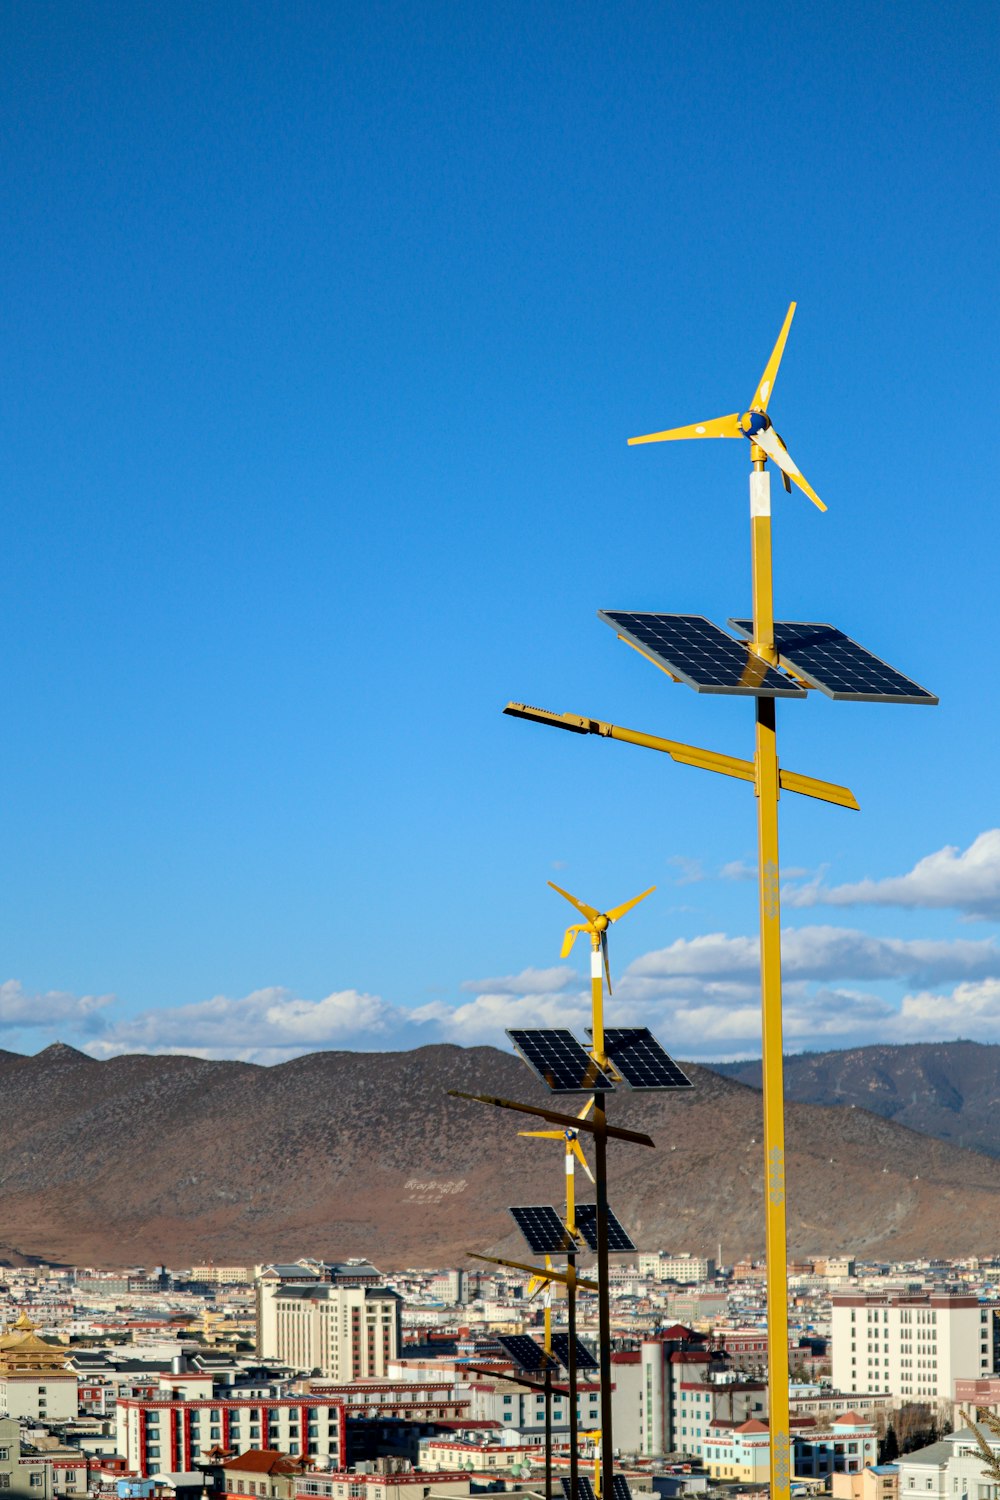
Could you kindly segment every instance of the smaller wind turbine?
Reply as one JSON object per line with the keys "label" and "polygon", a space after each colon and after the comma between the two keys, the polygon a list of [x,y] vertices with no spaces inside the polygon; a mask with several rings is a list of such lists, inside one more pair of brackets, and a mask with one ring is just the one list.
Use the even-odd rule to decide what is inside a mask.
{"label": "smaller wind turbine", "polygon": [[791,458],[783,440],[774,429],[767,410],[796,305],[791,302],[778,338],[747,411],[733,413],[703,422],[628,439],[630,445],[663,441],[704,438],[745,438],[761,452],[752,456],[755,462],[770,458],[781,472],[785,490],[791,494],[791,482],[795,483],[822,512],[827,509]]}
{"label": "smaller wind turbine", "polygon": [[[581,901],[549,880],[548,885],[566,899],[586,919],[584,923],[571,925],[566,929],[560,956],[565,959],[571,952],[577,936],[583,933],[589,934],[593,953],[595,957],[592,961],[592,980],[600,984],[602,959],[609,996],[612,990],[608,952],[607,933],[609,926],[618,920],[655,890],[655,886],[617,907],[603,913]],[[598,1040],[595,1015],[594,1043],[603,1053],[603,1036]],[[603,1064],[603,1058],[597,1060]]]}

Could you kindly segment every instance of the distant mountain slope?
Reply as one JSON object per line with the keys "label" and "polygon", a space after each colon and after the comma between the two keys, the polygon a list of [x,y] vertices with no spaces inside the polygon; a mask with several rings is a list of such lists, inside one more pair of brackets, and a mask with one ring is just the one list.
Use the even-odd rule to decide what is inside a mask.
{"label": "distant mountain slope", "polygon": [[[556,1146],[517,1138],[518,1116],[446,1097],[449,1087],[528,1100],[551,1099],[516,1058],[492,1049],[439,1046],[386,1054],[316,1053],[272,1067],[171,1056],[125,1056],[100,1063],[59,1044],[32,1058],[0,1055],[0,1238],[20,1253],[94,1264],[186,1264],[209,1257],[235,1262],[304,1255],[368,1255],[382,1267],[457,1263],[467,1249],[525,1250],[504,1208],[510,1203],[559,1203],[563,1189],[562,1157]],[[1000,1235],[1000,1162],[929,1138],[865,1111],[793,1103],[787,1109],[790,1251],[794,1254],[847,1251],[861,1255],[938,1255],[993,1250]],[[750,1087],[692,1065],[696,1089],[683,1095],[615,1095],[610,1118],[649,1131],[659,1148],[611,1147],[611,1203],[640,1246],[713,1253],[720,1240],[727,1258],[763,1249],[761,1099]]]}
{"label": "distant mountain slope", "polygon": [[[866,1109],[910,1128],[965,1147],[1000,1156],[1000,1046],[958,1040],[948,1043],[871,1046],[856,1049],[789,1056],[785,1060],[786,1098],[824,1105],[845,1105]],[[715,1066],[717,1072],[758,1089],[761,1085],[761,1063],[757,1060]]]}

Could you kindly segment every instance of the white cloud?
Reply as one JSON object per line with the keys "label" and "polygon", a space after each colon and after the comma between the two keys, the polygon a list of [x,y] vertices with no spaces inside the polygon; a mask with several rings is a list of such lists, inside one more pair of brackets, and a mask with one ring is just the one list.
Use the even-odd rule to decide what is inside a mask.
{"label": "white cloud", "polygon": [[[743,1055],[760,1050],[761,1016],[758,994],[738,997],[721,991],[713,995],[704,993],[694,1000],[672,1000],[658,1007],[658,1014],[647,1018],[650,1024],[660,1028],[662,1039],[669,1050],[686,1057],[703,1058]],[[883,1027],[895,1014],[894,1007],[879,997],[855,990],[823,988],[818,990],[796,984],[783,986],[783,1029],[786,1048],[792,1050],[803,1045],[846,1046],[861,1032]]]}
{"label": "white cloud", "polygon": [[[877,937],[856,930],[819,925],[787,930],[782,937],[782,966],[784,978],[820,981],[847,980],[902,980],[919,985],[931,985],[959,978],[981,978],[1000,973],[1000,948],[994,940],[907,940]],[[757,937],[730,937],[720,933],[684,939],[634,960],[625,973],[620,988],[624,995],[649,998],[659,990],[666,994],[680,982],[755,981],[759,970],[759,949]]]}
{"label": "white cloud", "polygon": [[114,1001],[111,995],[77,995],[63,991],[27,992],[18,980],[9,979],[0,983],[0,1029],[15,1030],[23,1028],[50,1029],[62,1026],[93,1031],[101,1026],[101,1012]]}
{"label": "white cloud", "polygon": [[981,981],[960,984],[946,995],[924,992],[904,996],[900,1010],[898,1024],[898,1040],[911,1039],[916,1033],[925,1038],[936,1037],[974,1036],[979,1041],[1000,1041],[1000,976]]}
{"label": "white cloud", "polygon": [[554,966],[546,968],[527,968],[515,975],[462,982],[460,988],[465,992],[479,992],[488,991],[495,994],[523,994],[527,992],[538,994],[556,993],[579,982],[579,974],[574,968],[567,966]]}
{"label": "white cloud", "polygon": [[876,880],[872,879],[830,887],[823,885],[821,877],[807,885],[787,888],[783,893],[784,904],[794,907],[875,905],[925,909],[954,909],[974,918],[1000,918],[1000,828],[982,832],[964,852],[956,846],[947,846],[923,858],[905,875]]}
{"label": "white cloud", "polygon": [[86,1048],[94,1056],[107,1057],[127,1052],[176,1053],[215,1057],[236,1057],[246,1060],[268,1060],[331,1047],[355,1050],[418,1044],[413,1040],[404,1040],[412,1014],[391,1006],[378,997],[353,990],[337,991],[317,1001],[304,1000],[279,987],[268,987],[237,999],[221,996],[177,1007],[149,1010],[118,1022]]}

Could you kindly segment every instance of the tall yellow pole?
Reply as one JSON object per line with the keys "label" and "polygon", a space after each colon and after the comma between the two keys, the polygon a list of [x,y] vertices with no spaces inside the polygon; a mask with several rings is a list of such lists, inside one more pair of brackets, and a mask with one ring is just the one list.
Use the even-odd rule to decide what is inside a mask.
{"label": "tall yellow pole", "polygon": [[[778,823],[779,784],[774,699],[756,698],[755,786],[758,804],[758,838],[764,1140],[766,1189],[765,1206],[767,1272],[767,1309],[771,1500],[789,1500],[791,1475],[789,1424],[789,1401],[786,1215]],[[768,659],[775,660],[771,554],[770,477],[764,467],[765,454],[753,446],[754,471],[750,478],[754,632],[754,650]]]}

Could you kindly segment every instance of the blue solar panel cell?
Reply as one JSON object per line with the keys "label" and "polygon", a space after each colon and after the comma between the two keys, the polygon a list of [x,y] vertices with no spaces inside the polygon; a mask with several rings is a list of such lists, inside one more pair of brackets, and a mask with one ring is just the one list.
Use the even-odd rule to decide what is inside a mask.
{"label": "blue solar panel cell", "polygon": [[708,619],[701,616],[619,611],[598,611],[599,616],[623,638],[674,676],[699,692],[774,697],[803,698],[805,690],[776,668],[753,654],[745,643],[734,639]]}
{"label": "blue solar panel cell", "polygon": [[[827,623],[781,621],[774,624],[775,647],[783,663],[811,686],[835,700],[936,705],[938,698],[870,652],[838,629]],[[729,623],[748,639],[752,634],[752,620],[732,619]]]}

